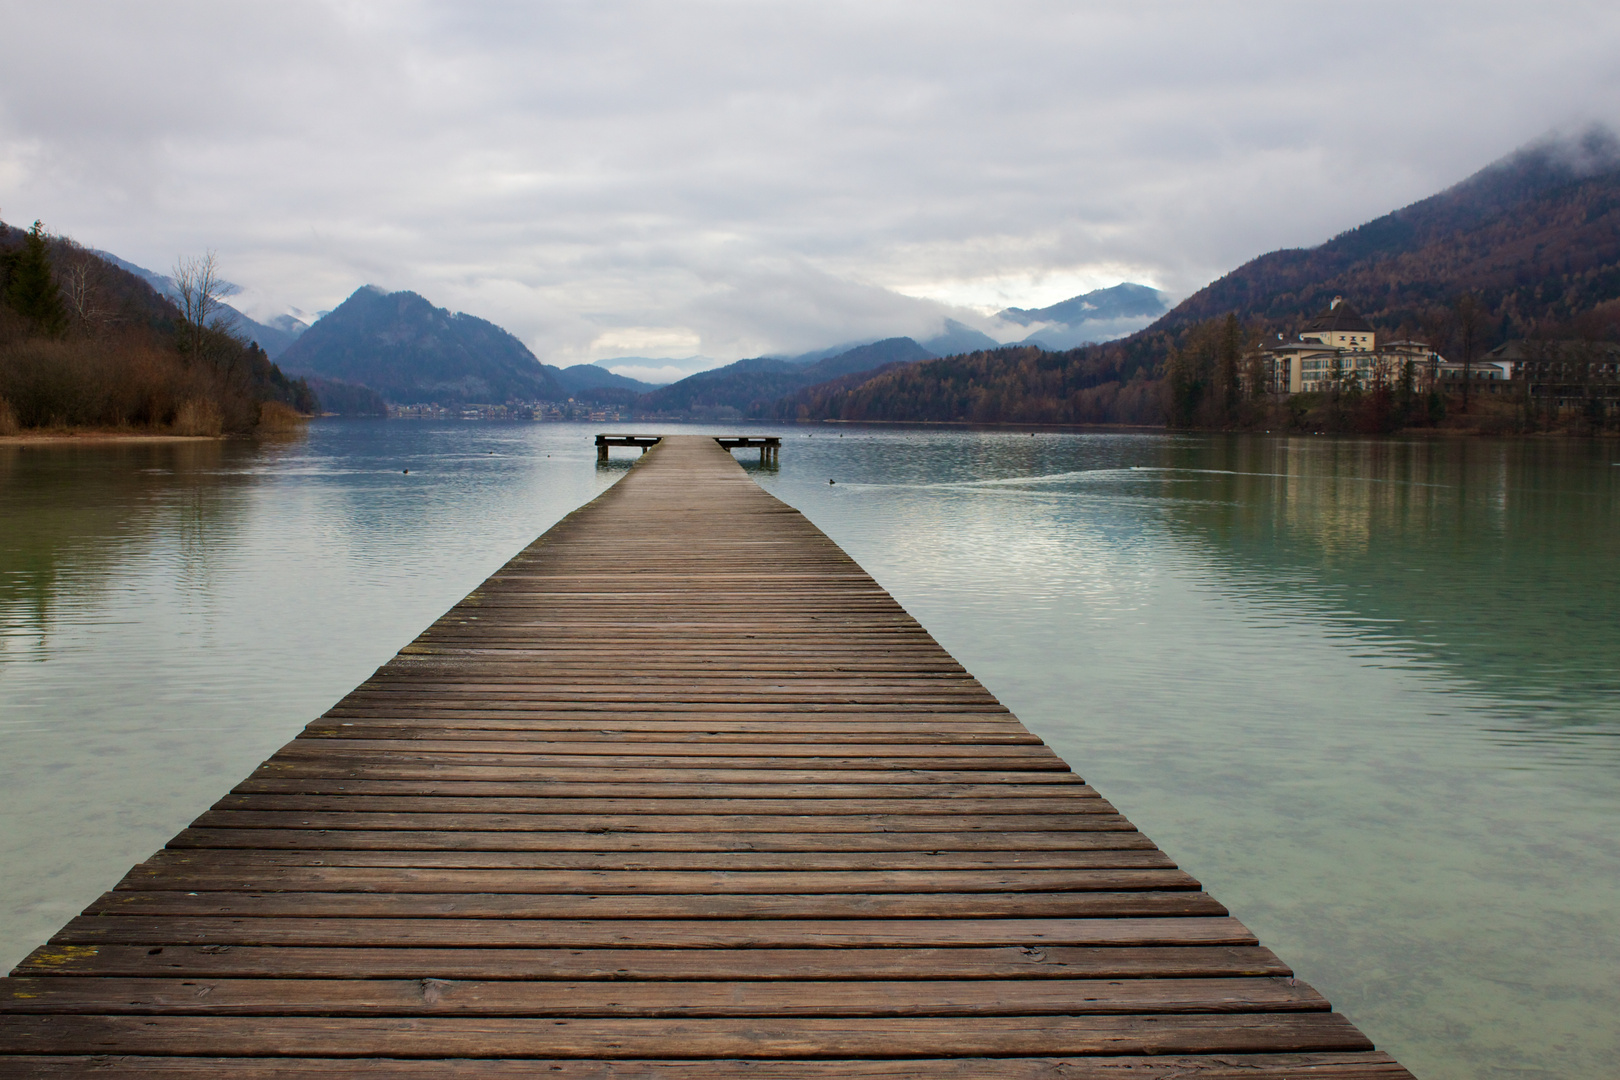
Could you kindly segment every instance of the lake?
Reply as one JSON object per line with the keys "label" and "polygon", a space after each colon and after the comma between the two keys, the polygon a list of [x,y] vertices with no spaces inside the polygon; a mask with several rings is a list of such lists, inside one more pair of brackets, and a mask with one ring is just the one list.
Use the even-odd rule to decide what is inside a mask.
{"label": "lake", "polygon": [[[779,469],[762,471],[740,452],[752,475],[830,534],[1022,719],[1379,1044],[1427,1080],[1612,1075],[1620,1058],[1620,484],[1620,445],[1569,441],[1425,441],[758,426],[785,437]],[[623,475],[635,452],[598,467],[591,438],[602,425],[324,420],[290,441],[0,448],[0,968],[16,962],[547,527]]]}

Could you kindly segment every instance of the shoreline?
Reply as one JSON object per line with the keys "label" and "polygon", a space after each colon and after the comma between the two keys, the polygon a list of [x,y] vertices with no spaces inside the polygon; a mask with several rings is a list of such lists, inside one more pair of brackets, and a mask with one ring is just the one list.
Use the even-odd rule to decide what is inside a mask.
{"label": "shoreline", "polygon": [[[1044,432],[1099,432],[1177,435],[1200,434],[1307,437],[1343,437],[1367,439],[1508,439],[1611,440],[1620,437],[1620,433],[1605,431],[1582,433],[1567,431],[1491,431],[1478,428],[1444,427],[1410,427],[1388,432],[1317,431],[1208,427],[1172,427],[1167,425],[1023,423],[1014,422],[816,419],[785,421],[753,421],[757,423],[779,423],[803,426],[824,425],[863,425],[897,427],[921,427],[963,430]],[[746,426],[750,421],[736,421],[737,426]],[[702,423],[706,421],[678,421],[688,423]]]}
{"label": "shoreline", "polygon": [[97,445],[123,443],[217,442],[228,438],[223,435],[216,436],[204,435],[199,436],[179,435],[156,432],[89,430],[57,430],[0,435],[0,446],[59,445]]}

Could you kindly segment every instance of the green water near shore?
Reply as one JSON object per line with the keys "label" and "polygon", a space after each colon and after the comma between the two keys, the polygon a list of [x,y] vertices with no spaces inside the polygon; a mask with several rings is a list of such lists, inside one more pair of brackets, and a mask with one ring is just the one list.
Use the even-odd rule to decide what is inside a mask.
{"label": "green water near shore", "polygon": [[[995,433],[788,428],[779,471],[754,474],[840,542],[985,683],[1340,1009],[1424,1078],[1607,1076],[1620,1058],[1620,936],[1620,451],[1608,445],[1570,442],[1402,443],[1317,438]],[[621,476],[629,457],[599,470],[583,425],[319,422],[301,442],[0,449],[0,966],[15,962],[552,522]]]}

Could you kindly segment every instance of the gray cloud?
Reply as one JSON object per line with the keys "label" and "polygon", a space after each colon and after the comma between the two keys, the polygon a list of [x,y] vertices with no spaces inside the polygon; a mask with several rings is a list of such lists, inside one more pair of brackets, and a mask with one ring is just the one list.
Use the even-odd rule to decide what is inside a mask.
{"label": "gray cloud", "polygon": [[971,322],[970,307],[1037,306],[1130,277],[1184,294],[1264,249],[1310,243],[1436,190],[1552,128],[1620,121],[1620,13],[1595,3],[1105,4],[814,3],[98,5],[6,3],[12,48],[0,77],[0,209],[161,270],[180,254],[215,247],[251,311],[330,308],[362,282],[407,289],[504,324],[559,364],[609,355],[738,357],[884,333],[926,333],[948,314]]}

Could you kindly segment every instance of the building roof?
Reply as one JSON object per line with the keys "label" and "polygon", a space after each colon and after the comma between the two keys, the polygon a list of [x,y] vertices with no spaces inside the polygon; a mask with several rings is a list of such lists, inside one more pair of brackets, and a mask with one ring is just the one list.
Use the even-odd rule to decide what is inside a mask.
{"label": "building roof", "polygon": [[1272,343],[1265,347],[1262,351],[1269,353],[1276,354],[1287,352],[1302,352],[1316,354],[1339,354],[1349,352],[1346,348],[1340,346],[1326,345],[1315,339],[1305,341],[1288,341]]}
{"label": "building roof", "polygon": [[1336,299],[1334,304],[1317,315],[1306,324],[1301,334],[1332,332],[1343,333],[1373,333],[1373,328],[1347,303]]}

